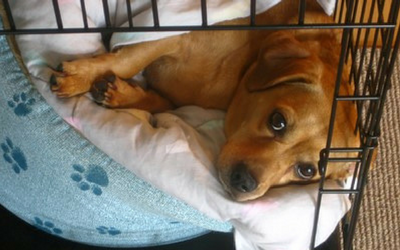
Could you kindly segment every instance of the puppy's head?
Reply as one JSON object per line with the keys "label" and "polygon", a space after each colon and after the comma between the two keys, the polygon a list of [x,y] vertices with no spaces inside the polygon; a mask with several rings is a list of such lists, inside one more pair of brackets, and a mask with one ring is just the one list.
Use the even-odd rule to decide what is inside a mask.
{"label": "puppy's head", "polygon": [[[271,187],[291,183],[305,183],[319,179],[318,164],[320,152],[326,145],[337,66],[340,49],[333,34],[316,35],[311,38],[306,34],[295,36],[294,32],[280,31],[268,36],[260,50],[258,58],[249,68],[245,74],[231,103],[227,113],[225,129],[227,137],[227,142],[222,149],[217,164],[221,181],[226,190],[238,201],[254,199],[261,196]],[[332,147],[357,147],[357,137],[354,133],[356,116],[354,103],[349,102],[339,102],[335,123]],[[327,169],[327,177],[342,178],[346,177],[349,171],[349,164],[337,164]],[[351,90],[347,83],[343,83],[339,93],[346,95],[351,94]]]}

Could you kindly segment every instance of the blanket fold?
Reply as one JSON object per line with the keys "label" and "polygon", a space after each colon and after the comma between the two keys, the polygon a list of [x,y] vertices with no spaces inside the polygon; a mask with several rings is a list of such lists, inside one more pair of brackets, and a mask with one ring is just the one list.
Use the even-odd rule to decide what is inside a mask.
{"label": "blanket fold", "polygon": [[[229,222],[234,226],[236,246],[237,250],[274,249],[307,249],[310,243],[315,207],[318,191],[318,184],[299,186],[294,185],[270,190],[267,195],[257,200],[241,203],[233,202],[220,185],[214,166],[215,161],[221,147],[225,141],[223,130],[224,113],[217,110],[208,110],[191,106],[152,116],[144,111],[134,110],[109,110],[96,105],[86,95],[65,100],[57,99],[50,91],[47,83],[51,73],[51,69],[63,61],[106,52],[99,34],[68,35],[18,36],[17,40],[25,63],[37,88],[50,105],[71,125],[85,137],[116,161],[144,180],[181,200],[210,217],[225,222]],[[51,4],[43,4],[41,0],[15,0],[10,2],[17,27],[22,28],[43,27],[55,25]],[[173,1],[159,1],[160,22],[165,25],[174,25],[181,22],[187,25],[194,25],[201,22],[200,2],[187,0]],[[346,195],[326,195],[322,202],[316,244],[320,244],[332,233],[340,219],[348,211],[350,204]],[[210,0],[208,6],[209,24],[245,16],[249,13],[249,1],[235,0]],[[112,47],[162,38],[180,33],[163,33],[147,32],[145,33],[115,33],[110,41]],[[65,28],[81,26],[81,10],[79,1],[65,0],[59,1]],[[138,25],[152,25],[152,19],[150,1],[131,1],[133,13],[133,24]],[[98,0],[86,1],[89,25],[99,27],[104,25],[102,1]],[[127,25],[125,1],[108,1],[113,24],[116,26]],[[257,12],[265,11],[279,2],[279,0],[263,1],[258,0],[257,5]],[[318,0],[329,15],[335,2],[329,0]],[[334,189],[340,188],[334,181],[327,181],[327,187]]]}

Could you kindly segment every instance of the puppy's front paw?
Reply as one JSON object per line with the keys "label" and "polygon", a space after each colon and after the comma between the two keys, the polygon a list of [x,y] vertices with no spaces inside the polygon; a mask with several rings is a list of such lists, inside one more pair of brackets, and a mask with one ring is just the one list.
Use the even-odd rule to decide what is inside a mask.
{"label": "puppy's front paw", "polygon": [[106,106],[109,102],[107,96],[110,96],[109,92],[108,94],[109,88],[115,88],[114,82],[116,77],[112,76],[114,77],[105,77],[105,78],[95,82],[92,86],[90,90],[92,97],[96,103]]}
{"label": "puppy's front paw", "polygon": [[144,96],[144,90],[138,86],[134,86],[127,82],[114,76],[109,76],[94,83],[90,91],[95,102],[109,108],[125,108],[134,107],[137,102]]}
{"label": "puppy's front paw", "polygon": [[59,97],[64,98],[75,96],[89,91],[95,76],[88,66],[81,60],[71,62],[64,62],[58,66],[52,75],[49,81],[50,85],[50,89]]}

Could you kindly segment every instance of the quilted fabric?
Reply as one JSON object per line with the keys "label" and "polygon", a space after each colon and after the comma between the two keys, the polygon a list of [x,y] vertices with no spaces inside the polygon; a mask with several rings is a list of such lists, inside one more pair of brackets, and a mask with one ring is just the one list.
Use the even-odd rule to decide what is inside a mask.
{"label": "quilted fabric", "polygon": [[100,151],[60,118],[45,101],[21,71],[10,49],[4,36],[0,36],[0,147],[0,203],[22,219],[49,233],[75,241],[102,246],[147,246],[171,243],[199,236],[211,230],[227,232],[231,230],[230,224],[218,222],[207,217],[190,207],[153,187],[140,179]]}

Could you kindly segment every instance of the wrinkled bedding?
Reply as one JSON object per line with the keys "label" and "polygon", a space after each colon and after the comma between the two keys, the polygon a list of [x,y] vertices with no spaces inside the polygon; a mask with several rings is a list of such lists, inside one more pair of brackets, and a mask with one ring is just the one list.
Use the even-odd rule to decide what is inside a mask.
{"label": "wrinkled bedding", "polygon": [[[94,104],[88,95],[76,97],[65,100],[57,99],[49,89],[50,68],[55,68],[60,62],[87,56],[92,56],[106,51],[99,34],[66,34],[62,35],[30,35],[18,36],[17,41],[25,64],[36,87],[49,104],[57,111],[59,115],[80,133],[113,159],[144,180],[161,190],[178,198],[211,218],[232,223],[234,230],[237,250],[262,249],[307,249],[310,243],[314,212],[318,188],[318,184],[299,186],[294,185],[270,190],[268,194],[258,200],[242,203],[233,202],[220,185],[214,166],[214,162],[225,139],[223,131],[224,112],[216,110],[207,110],[192,106],[184,107],[169,112],[153,115],[143,111],[131,109],[119,110],[109,110]],[[51,3],[43,4],[43,0],[19,1],[10,1],[17,27],[22,28],[43,27],[56,27]],[[168,1],[159,1],[160,23],[167,25],[187,24],[192,25],[201,23],[200,4],[194,1]],[[321,244],[334,230],[338,222],[349,209],[349,201],[345,195],[328,195],[323,198],[316,243]],[[247,1],[214,0],[209,3],[209,23],[245,16],[250,12]],[[117,33],[111,37],[111,47],[157,39],[171,35],[177,35],[176,32],[160,33],[144,32],[127,34]],[[71,0],[59,0],[64,27],[83,27],[79,1]],[[133,23],[137,25],[152,25],[151,8],[148,1],[131,1],[134,14]],[[101,0],[86,1],[90,27],[105,26]],[[128,25],[124,1],[108,1],[113,25],[118,26]],[[278,0],[257,2],[257,12],[264,11],[279,2]],[[332,10],[333,1],[319,0],[329,15]],[[327,186],[333,188],[340,188],[336,182],[328,181]]]}

